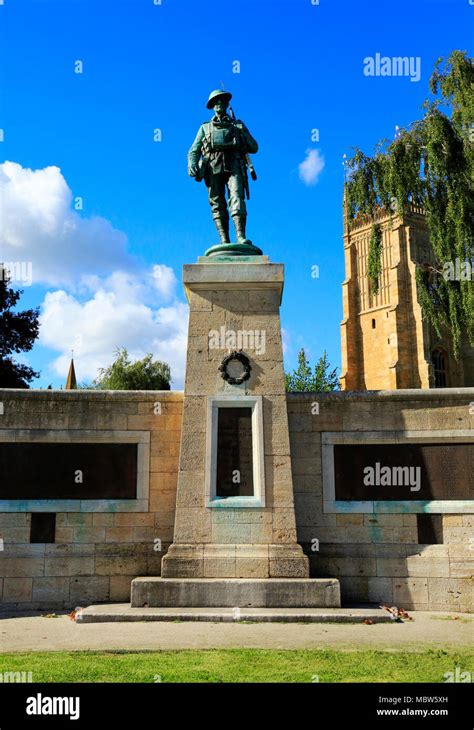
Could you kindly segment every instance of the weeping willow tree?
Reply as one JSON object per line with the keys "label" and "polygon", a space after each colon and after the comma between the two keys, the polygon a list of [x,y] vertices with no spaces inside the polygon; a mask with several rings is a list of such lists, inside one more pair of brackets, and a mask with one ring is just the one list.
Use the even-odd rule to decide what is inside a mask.
{"label": "weeping willow tree", "polygon": [[369,280],[371,284],[371,292],[375,295],[379,292],[379,280],[382,267],[382,230],[380,224],[376,223],[373,223],[369,244],[368,263],[368,267],[367,271]]}
{"label": "weeping willow tree", "polygon": [[474,344],[474,286],[471,276],[457,277],[450,275],[457,262],[464,264],[464,271],[472,272],[473,256],[474,206],[472,186],[474,167],[474,68],[465,52],[455,51],[445,60],[439,59],[430,80],[430,90],[436,98],[423,104],[423,118],[400,131],[394,141],[383,140],[378,143],[373,156],[366,156],[358,147],[347,163],[346,203],[349,219],[365,216],[373,222],[369,250],[368,275],[373,293],[377,293],[381,266],[382,243],[380,226],[377,222],[377,210],[381,209],[393,216],[407,214],[413,205],[422,207],[426,217],[433,257],[431,262],[418,262],[416,276],[423,315],[432,324],[439,337],[444,326],[451,332],[455,357],[458,357],[462,332],[467,330],[470,342]]}

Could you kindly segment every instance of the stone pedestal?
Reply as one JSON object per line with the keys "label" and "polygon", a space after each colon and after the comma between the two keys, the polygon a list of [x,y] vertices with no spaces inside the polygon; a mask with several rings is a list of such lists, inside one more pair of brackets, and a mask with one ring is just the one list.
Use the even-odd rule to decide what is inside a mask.
{"label": "stone pedestal", "polygon": [[[281,337],[280,308],[284,279],[283,265],[269,263],[266,256],[255,256],[231,262],[205,259],[196,264],[184,266],[184,284],[190,307],[189,331],[181,446],[177,494],[174,541],[162,562],[162,578],[306,578],[310,575],[308,561],[296,539],[294,504]],[[253,454],[254,464],[254,495],[222,499],[216,494],[215,437],[216,409],[227,404],[237,407],[241,400],[243,406],[252,408]],[[227,383],[219,369],[230,350],[239,350],[240,346],[250,365],[250,378],[240,384]]]}
{"label": "stone pedestal", "polygon": [[267,579],[244,579],[232,578],[228,579],[206,578],[159,578],[141,577],[132,580],[131,603],[132,608],[152,607],[181,608],[223,607],[300,609],[315,608],[340,608],[340,588],[338,579],[281,578]]}

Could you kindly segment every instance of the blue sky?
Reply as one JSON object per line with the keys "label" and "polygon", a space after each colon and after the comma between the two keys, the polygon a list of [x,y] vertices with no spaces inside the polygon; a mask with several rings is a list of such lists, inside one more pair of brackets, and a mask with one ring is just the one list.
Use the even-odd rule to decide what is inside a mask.
{"label": "blue sky", "polygon": [[[210,91],[223,83],[234,94],[233,106],[261,145],[254,162],[259,178],[250,188],[248,235],[274,261],[286,264],[286,280],[282,311],[287,368],[295,366],[298,349],[304,345],[313,361],[326,349],[332,366],[340,366],[341,283],[344,277],[341,206],[343,177],[342,155],[356,145],[370,153],[380,137],[393,138],[395,125],[405,126],[419,116],[421,104],[429,94],[428,81],[436,59],[457,48],[470,51],[474,12],[469,0],[357,0],[319,0],[236,0],[230,4],[212,0],[104,0],[5,0],[0,7],[0,127],[5,131],[0,153],[5,165],[0,176],[0,260],[33,262],[33,284],[23,289],[22,306],[42,306],[43,320],[41,339],[26,359],[43,374],[32,387],[59,386],[64,382],[70,351],[74,346],[79,381],[90,381],[98,368],[112,360],[114,348],[125,344],[135,357],[149,351],[171,362],[175,387],[182,387],[186,333],[186,306],[181,284],[181,268],[217,242],[204,187],[186,176],[186,154],[200,123],[210,118],[204,104]],[[374,55],[419,57],[422,78],[364,76],[363,60]],[[304,181],[299,167],[310,151],[310,160],[324,160],[323,170]],[[83,74],[75,73],[75,61],[83,62]],[[153,141],[156,128],[161,130],[162,142]],[[319,129],[319,142],[311,141],[314,128]],[[312,278],[312,266],[319,266],[319,278]]]}

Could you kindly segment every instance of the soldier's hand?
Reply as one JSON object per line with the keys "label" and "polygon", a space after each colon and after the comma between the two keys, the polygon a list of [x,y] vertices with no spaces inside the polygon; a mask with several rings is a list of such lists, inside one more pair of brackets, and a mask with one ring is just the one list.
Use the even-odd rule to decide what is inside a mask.
{"label": "soldier's hand", "polygon": [[198,169],[197,165],[194,164],[189,166],[188,171],[189,176],[194,177],[192,178],[196,177],[197,173],[198,173]]}

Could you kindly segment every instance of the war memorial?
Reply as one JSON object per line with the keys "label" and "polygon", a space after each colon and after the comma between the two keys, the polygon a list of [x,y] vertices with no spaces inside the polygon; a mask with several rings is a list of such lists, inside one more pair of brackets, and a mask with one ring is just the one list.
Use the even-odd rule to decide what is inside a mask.
{"label": "war memorial", "polygon": [[184,616],[187,609],[203,620],[211,609],[251,610],[279,610],[288,621],[317,610],[384,602],[419,610],[473,611],[474,515],[474,358],[467,346],[456,364],[442,343],[431,341],[416,298],[415,253],[427,243],[423,212],[414,208],[389,227],[381,214],[384,245],[381,289],[375,298],[363,286],[369,232],[363,220],[344,224],[346,267],[343,296],[341,392],[287,393],[285,389],[280,314],[285,278],[284,262],[272,262],[266,252],[247,237],[248,176],[256,177],[250,157],[259,147],[246,126],[229,111],[230,93],[218,89],[208,97],[213,119],[202,125],[188,154],[189,175],[205,185],[219,240],[183,268],[183,284],[190,310],[184,391],[0,390],[0,534],[4,548],[0,553],[0,597],[6,609],[82,609],[82,621]]}

